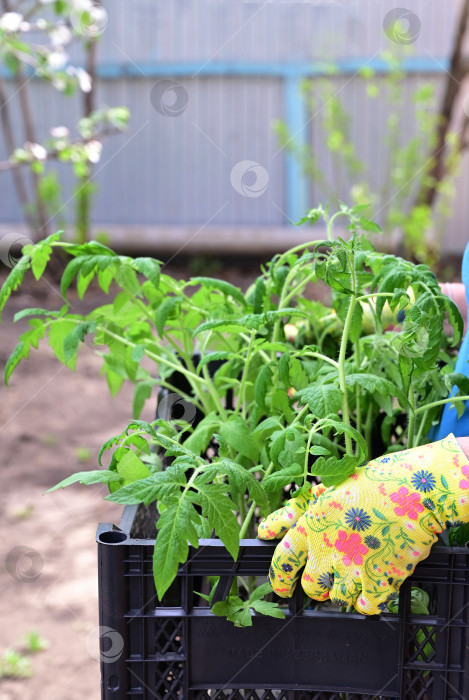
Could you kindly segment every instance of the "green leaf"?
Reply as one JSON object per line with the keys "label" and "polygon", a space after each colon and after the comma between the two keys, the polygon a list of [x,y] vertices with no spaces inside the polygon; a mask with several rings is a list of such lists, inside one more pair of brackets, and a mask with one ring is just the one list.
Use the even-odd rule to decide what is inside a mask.
{"label": "green leaf", "polygon": [[449,537],[449,542],[450,546],[460,546],[464,547],[469,541],[469,523],[465,523],[456,527],[452,527],[448,529]]}
{"label": "green leaf", "polygon": [[78,273],[82,265],[85,258],[81,257],[77,257],[70,261],[64,271],[61,282],[61,295],[65,298],[69,287],[74,279]]}
{"label": "green leaf", "polygon": [[264,309],[264,298],[266,294],[266,286],[264,281],[262,277],[259,277],[255,283],[254,289],[252,297],[253,309],[254,313],[257,314],[261,313]]}
{"label": "green leaf", "polygon": [[228,360],[234,357],[238,357],[238,355],[231,352],[225,351],[209,352],[203,356],[198,365],[196,370],[198,374],[201,368],[211,362]]}
{"label": "green leaf", "polygon": [[441,480],[441,482],[444,488],[448,490],[449,489],[447,480],[446,479],[442,474],[440,478]]}
{"label": "green leaf", "polygon": [[352,343],[357,343],[362,333],[363,329],[363,308],[361,304],[357,303],[354,308],[352,315],[351,323],[349,331],[349,338]]}
{"label": "green leaf", "polygon": [[167,321],[171,316],[174,312],[179,303],[182,301],[182,297],[177,296],[168,298],[157,308],[155,319],[155,323],[159,336],[163,338],[164,329]]}
{"label": "green leaf", "polygon": [[18,365],[23,358],[27,358],[29,354],[29,346],[22,341],[20,341],[16,346],[7,361],[4,372],[4,381],[7,386],[9,381],[9,380],[14,370]]}
{"label": "green leaf", "polygon": [[254,609],[258,613],[264,615],[281,619],[285,619],[286,617],[284,611],[279,607],[278,603],[271,602],[265,601],[257,600],[250,602],[250,607]]}
{"label": "green leaf", "polygon": [[313,456],[321,456],[328,455],[330,454],[330,450],[326,448],[320,446],[312,445],[314,446],[310,447],[309,453]]}
{"label": "green leaf", "polygon": [[222,458],[215,462],[213,462],[213,466],[217,466],[220,474],[228,474],[236,486],[241,491],[247,489],[252,500],[255,501],[262,511],[267,515],[269,512],[269,501],[266,492],[253,474],[237,463],[226,458]]}
{"label": "green leaf", "polygon": [[144,275],[155,287],[159,287],[160,271],[160,263],[152,258],[144,257],[135,258],[132,262],[132,265],[136,271]]}
{"label": "green leaf", "polygon": [[254,386],[254,398],[261,410],[265,410],[265,399],[267,392],[272,385],[272,373],[270,364],[266,364],[268,365],[264,365],[258,374]]}
{"label": "green leaf", "polygon": [[[122,478],[122,485],[125,486],[139,480],[150,476],[150,472],[148,468],[136,454],[132,449],[125,449],[123,456],[119,461],[117,465],[117,472]],[[109,487],[112,492],[116,489],[114,484]]]}
{"label": "green leaf", "polygon": [[96,470],[92,471],[78,472],[63,480],[53,487],[47,490],[46,493],[52,492],[58,489],[63,488],[75,483],[80,483],[85,485],[89,485],[97,483],[116,483],[121,481],[121,476],[116,472],[105,470]]}
{"label": "green leaf", "polygon": [[132,348],[130,357],[133,362],[138,363],[142,360],[145,354],[146,347],[145,344],[139,344]]}
{"label": "green leaf", "polygon": [[239,319],[214,320],[203,323],[195,330],[194,335],[197,335],[202,332],[209,330],[215,330],[229,332],[238,332],[239,327],[251,330],[259,330],[262,326],[273,324],[279,318],[294,316],[307,317],[306,312],[293,308],[285,308],[285,309],[274,311],[269,311],[262,314],[248,314]]}
{"label": "green leaf", "polygon": [[376,374],[366,373],[352,373],[347,375],[345,379],[348,386],[354,386],[357,384],[370,393],[377,393],[383,396],[397,397],[402,407],[408,407],[408,402],[403,392],[396,384],[385,378]]}
{"label": "green leaf", "polygon": [[333,384],[314,384],[296,393],[293,399],[299,401],[302,405],[306,404],[309,408],[312,414],[319,418],[324,418],[328,415],[338,413],[342,406],[342,393],[339,387]]}
{"label": "green leaf", "polygon": [[281,380],[288,389],[290,385],[289,367],[290,363],[290,354],[284,353],[280,358],[278,365],[278,370],[279,376]]}
{"label": "green leaf", "polygon": [[155,544],[153,560],[153,570],[157,594],[160,601],[176,577],[179,564],[186,561],[189,549],[188,540],[193,546],[198,547],[198,539],[194,523],[197,519],[197,514],[192,504],[187,499],[181,499],[178,503],[168,506],[161,514],[157,522],[158,532]]}
{"label": "green leaf", "polygon": [[153,381],[146,381],[138,383],[135,387],[133,402],[132,412],[133,418],[138,419],[140,416],[144,406],[147,399],[151,398],[153,387],[156,381],[152,380]]}
{"label": "green leaf", "polygon": [[249,427],[244,419],[240,416],[231,416],[225,423],[220,426],[219,431],[224,440],[238,453],[249,458],[252,462],[256,462],[259,456],[260,449],[252,437]]}
{"label": "green leaf", "polygon": [[341,459],[337,460],[336,458],[332,457],[327,460],[320,456],[315,462],[312,468],[312,473],[317,476],[320,476],[323,483],[326,487],[339,484],[352,474],[359,463],[358,458],[350,455],[344,455]]}
{"label": "green leaf", "polygon": [[346,434],[356,443],[359,448],[358,463],[364,463],[368,457],[368,446],[363,436],[353,427],[340,421],[331,418],[327,418],[322,421],[322,428],[332,427],[338,434]]}
{"label": "green leaf", "polygon": [[225,494],[228,488],[228,484],[209,484],[211,485],[199,486],[199,491],[201,498],[202,513],[208,520],[210,527],[215,530],[216,535],[221,539],[226,548],[232,556],[235,561],[239,550],[239,526],[238,521],[233,511],[237,509],[233,501]]}
{"label": "green leaf", "polygon": [[25,308],[15,314],[13,319],[15,323],[26,317],[35,316],[40,316],[54,318],[58,317],[60,314],[60,312],[39,308]]}
{"label": "green leaf", "polygon": [[304,389],[308,386],[309,382],[308,374],[305,370],[301,361],[295,357],[290,360],[289,373],[290,384],[298,391]]}
{"label": "green leaf", "polygon": [[303,474],[303,468],[298,464],[294,463],[270,475],[263,480],[262,485],[267,494],[271,494],[283,488],[298,479],[302,480]]}
{"label": "green leaf", "polygon": [[193,452],[199,455],[203,455],[209,444],[212,436],[218,429],[220,424],[220,417],[215,413],[211,413],[204,417],[197,426],[192,434],[185,440],[184,445],[186,447]]}
{"label": "green leaf", "polygon": [[214,289],[222,293],[224,296],[231,297],[245,308],[246,304],[246,301],[243,294],[239,288],[223,280],[207,277],[202,277],[200,276],[191,278],[190,284],[199,284],[204,287],[210,289]]}
{"label": "green leaf", "polygon": [[[73,333],[78,327],[77,322],[68,318],[56,319],[49,327],[49,336],[48,334],[49,343],[56,356],[62,363],[67,365],[69,368],[74,369],[76,362],[76,354],[72,354],[68,361],[65,356],[64,344],[65,340],[69,333]],[[80,342],[78,338],[77,345]]]}
{"label": "green leaf", "polygon": [[165,471],[157,472],[147,477],[123,486],[106,497],[106,500],[125,505],[130,505],[143,503],[147,505],[159,499],[165,504],[169,505],[180,497],[181,491],[181,487],[185,485],[185,480],[179,476],[175,478],[174,472]]}
{"label": "green leaf", "polygon": [[85,322],[77,325],[65,336],[63,346],[65,363],[68,363],[76,354],[78,349],[79,343],[84,341],[85,336],[89,333],[93,333],[96,327],[96,323],[92,322]]}
{"label": "green leaf", "polygon": [[0,289],[0,319],[4,307],[11,293],[17,289],[23,280],[25,273],[30,268],[30,260],[29,256],[22,256],[18,262],[8,275],[1,288]]}
{"label": "green leaf", "polygon": [[360,228],[366,231],[373,233],[378,233],[378,234],[382,233],[381,227],[376,223],[364,217],[360,217],[359,222]]}
{"label": "green leaf", "polygon": [[243,602],[238,596],[233,596],[229,595],[225,601],[219,601],[212,606],[211,610],[216,616],[226,617],[229,621],[233,622],[236,627],[247,627],[252,626],[252,620],[250,611],[247,602]]}
{"label": "green leaf", "polygon": [[248,601],[252,602],[256,600],[262,600],[266,594],[272,594],[272,589],[271,584],[267,582],[258,586],[251,594]]}

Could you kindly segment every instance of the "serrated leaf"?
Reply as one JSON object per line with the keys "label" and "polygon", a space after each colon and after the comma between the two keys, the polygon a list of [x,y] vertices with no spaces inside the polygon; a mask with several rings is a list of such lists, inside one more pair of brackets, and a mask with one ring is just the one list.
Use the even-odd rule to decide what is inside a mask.
{"label": "serrated leaf", "polygon": [[244,419],[240,416],[231,416],[225,423],[221,425],[219,431],[223,439],[238,453],[249,458],[253,463],[258,460],[260,449],[252,437],[249,427]]}
{"label": "serrated leaf", "polygon": [[272,384],[272,371],[269,363],[268,365],[264,365],[258,374],[254,386],[254,399],[261,410],[265,410],[265,398],[268,391]]}
{"label": "serrated leaf", "polygon": [[51,246],[44,242],[35,245],[32,258],[31,268],[36,281],[40,279],[46,267],[51,255],[52,251]]}
{"label": "serrated leaf", "polygon": [[273,311],[268,311],[262,314],[248,314],[239,319],[214,320],[203,323],[193,332],[195,336],[202,332],[209,330],[215,330],[229,332],[237,332],[240,327],[249,330],[259,330],[262,326],[274,323],[278,318],[293,316],[307,317],[306,312],[293,308],[285,308],[285,309]]}
{"label": "serrated leaf", "polygon": [[39,308],[26,308],[18,312],[14,315],[13,319],[15,323],[26,317],[35,316],[51,317],[52,318],[59,316],[60,312]]}
{"label": "serrated leaf", "polygon": [[152,258],[144,257],[135,258],[132,262],[132,265],[135,270],[145,276],[155,287],[159,287],[160,271],[160,263]]}
{"label": "serrated leaf", "polygon": [[9,380],[14,370],[18,365],[22,359],[27,358],[29,354],[29,347],[21,340],[16,346],[7,361],[4,372],[4,381],[7,386],[9,381]]}
{"label": "serrated leaf", "polygon": [[157,522],[158,532],[155,544],[153,560],[153,571],[156,589],[160,601],[176,577],[179,564],[186,561],[189,549],[188,540],[193,546],[198,547],[198,538],[194,523],[197,519],[197,514],[192,504],[187,499],[180,499],[178,503],[168,506],[161,514]]}
{"label": "serrated leaf", "polygon": [[297,479],[301,479],[303,476],[303,468],[298,464],[294,463],[289,466],[282,469],[270,475],[263,480],[262,485],[267,494],[270,494],[283,488],[293,482]]}
{"label": "serrated leaf", "polygon": [[317,459],[312,468],[312,473],[317,476],[320,476],[323,484],[327,487],[339,484],[352,474],[359,463],[358,458],[350,455],[344,455],[341,459],[337,460],[336,458],[332,457],[326,460],[322,456]]}
{"label": "serrated leaf", "polygon": [[64,346],[64,342],[69,333],[72,333],[77,327],[77,322],[67,318],[59,319],[50,324],[48,337],[49,343],[57,358],[64,364],[65,364],[72,369],[74,369],[76,362],[76,354],[71,356],[67,361],[65,357]]}
{"label": "serrated leaf", "polygon": [[272,589],[271,584],[267,582],[258,586],[251,594],[249,598],[250,602],[257,600],[262,600],[266,594],[272,594]]}
{"label": "serrated leaf", "polygon": [[2,312],[5,305],[12,292],[16,290],[23,280],[26,272],[30,266],[30,258],[27,256],[22,256],[18,262],[8,275],[0,289],[0,320],[1,318]]}
{"label": "serrated leaf", "polygon": [[239,523],[233,511],[236,510],[236,506],[226,494],[228,485],[224,484],[211,484],[198,487],[201,498],[202,513],[208,520],[210,526],[221,540],[235,561],[239,550]]}
{"label": "serrated leaf", "polygon": [[116,472],[104,470],[93,470],[95,471],[78,472],[65,479],[46,491],[46,494],[62,488],[64,488],[75,483],[79,483],[85,485],[89,485],[97,483],[116,483],[121,481],[121,476]]}
{"label": "serrated leaf", "polygon": [[157,472],[147,477],[123,486],[106,497],[106,500],[125,505],[130,505],[143,503],[149,505],[158,499],[167,505],[176,500],[180,497],[182,485],[173,479],[171,474],[167,474],[167,470],[162,472]]}
{"label": "serrated leaf", "polygon": [[218,351],[205,354],[200,361],[196,370],[198,374],[201,368],[211,362],[222,361],[234,358],[239,356],[231,352],[225,351]]}
{"label": "serrated leaf", "polygon": [[200,455],[204,454],[210,442],[212,435],[218,430],[220,422],[219,415],[212,413],[203,418],[197,426],[192,434],[185,440],[184,445],[193,452]]}
{"label": "serrated leaf", "polygon": [[335,384],[314,384],[296,393],[294,399],[299,401],[302,405],[307,404],[312,414],[319,418],[324,418],[330,414],[336,414],[342,407],[342,392]]}
{"label": "serrated leaf", "polygon": [[138,419],[140,416],[144,406],[147,399],[151,398],[153,388],[154,384],[154,381],[146,381],[138,383],[135,387],[132,410],[132,414],[135,419]]}
{"label": "serrated leaf", "polygon": [[250,607],[254,609],[258,613],[263,615],[281,619],[285,619],[286,617],[284,611],[279,607],[278,603],[271,602],[259,600],[255,600],[250,602]]}
{"label": "serrated leaf", "polygon": [[191,278],[190,284],[199,284],[208,289],[214,289],[221,292],[224,296],[231,297],[244,307],[246,306],[246,301],[242,292],[239,288],[223,280],[207,277],[200,276]]}
{"label": "serrated leaf", "polygon": [[382,229],[378,224],[364,217],[360,217],[359,222],[360,228],[366,231],[379,234],[382,233]]}
{"label": "serrated leaf", "polygon": [[67,363],[76,355],[80,342],[83,342],[87,333],[92,333],[95,329],[97,325],[93,322],[83,322],[83,323],[76,325],[64,338],[63,348],[65,363]]}
{"label": "serrated leaf", "polygon": [[289,375],[290,385],[294,387],[298,391],[303,389],[307,387],[309,383],[308,375],[303,366],[302,362],[298,358],[293,358],[290,360],[289,371]]}
{"label": "serrated leaf", "polygon": [[132,348],[130,357],[133,362],[140,363],[140,362],[143,358],[145,354],[146,346],[143,344],[139,344]]}
{"label": "serrated leaf", "polygon": [[250,472],[240,465],[226,458],[222,458],[212,464],[218,467],[220,474],[226,474],[233,479],[234,483],[240,491],[247,489],[252,500],[256,502],[257,504],[266,515],[269,513],[269,501],[265,491],[257,479]]}
{"label": "serrated leaf", "polygon": [[354,308],[352,315],[350,327],[349,332],[349,338],[352,343],[357,343],[362,333],[363,329],[363,308],[361,304],[357,303]]}
{"label": "serrated leaf", "polygon": [[178,304],[182,301],[182,297],[175,296],[177,297],[170,297],[163,301],[157,309],[155,317],[155,323],[159,336],[163,338],[164,329],[167,321],[171,316],[174,312]]}
{"label": "serrated leaf", "polygon": [[397,397],[402,407],[408,407],[408,401],[401,389],[394,383],[387,379],[378,375],[369,373],[352,373],[347,375],[345,379],[348,386],[354,386],[357,384],[371,393],[375,393],[376,392],[383,396]]}
{"label": "serrated leaf", "polygon": [[290,386],[289,368],[290,362],[290,354],[284,353],[280,358],[278,364],[278,371],[280,379],[284,383],[286,387]]}
{"label": "serrated leaf", "polygon": [[264,299],[266,292],[266,286],[262,276],[256,280],[252,297],[253,309],[255,314],[261,313],[264,309]]}

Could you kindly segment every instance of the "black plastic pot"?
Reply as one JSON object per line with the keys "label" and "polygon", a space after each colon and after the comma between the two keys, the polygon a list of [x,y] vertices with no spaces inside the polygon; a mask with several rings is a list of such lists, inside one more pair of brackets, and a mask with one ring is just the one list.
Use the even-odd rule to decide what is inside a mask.
{"label": "black plastic pot", "polygon": [[[403,700],[459,700],[469,697],[469,662],[467,648],[469,596],[469,550],[462,548],[434,547],[429,558],[419,564],[414,574],[401,588],[399,614],[373,617],[315,609],[305,609],[301,587],[292,601],[285,620],[255,616],[252,628],[235,628],[232,623],[213,615],[195,591],[200,591],[201,577],[209,575],[221,577],[217,593],[221,596],[229,590],[233,576],[266,576],[275,544],[253,540],[243,540],[236,564],[219,540],[201,540],[199,549],[191,549],[187,563],[181,567],[175,582],[161,604],[156,598],[152,569],[153,539],[138,539],[155,517],[144,507],[126,507],[119,529],[107,524],[100,524],[97,534],[99,565],[100,626],[113,633],[102,635],[102,699],[130,698],[168,700],[207,700],[217,698],[256,700],[349,700],[387,698]],[[410,615],[410,591],[414,584],[429,592],[432,603],[431,616]],[[118,637],[114,652],[109,652],[109,638]]]}

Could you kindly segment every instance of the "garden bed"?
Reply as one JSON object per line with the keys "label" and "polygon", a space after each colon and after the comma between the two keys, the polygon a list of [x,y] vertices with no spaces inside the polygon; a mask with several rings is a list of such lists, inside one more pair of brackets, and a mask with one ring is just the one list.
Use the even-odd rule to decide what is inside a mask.
{"label": "garden bed", "polygon": [[[390,697],[402,700],[454,700],[469,696],[466,640],[469,612],[469,551],[464,548],[437,546],[400,589],[399,615],[387,614],[371,617],[334,611],[319,604],[313,609],[299,587],[289,606],[285,620],[254,616],[252,628],[237,628],[231,623],[212,614],[208,606],[196,593],[201,590],[203,576],[220,576],[218,595],[226,595],[234,576],[266,576],[275,544],[251,539],[242,541],[238,561],[234,561],[219,540],[201,540],[199,549],[191,548],[187,563],[180,567],[177,578],[161,603],[156,598],[152,565],[154,540],[146,537],[153,526],[154,516],[149,508],[125,507],[120,529],[108,524],[100,524],[97,534],[99,557],[100,625],[117,631],[123,638],[123,651],[113,662],[103,655],[102,670],[103,698],[123,698],[197,700],[217,698],[260,700],[280,699],[297,700],[352,700]],[[430,593],[430,615],[410,615],[410,592],[413,585]]]}

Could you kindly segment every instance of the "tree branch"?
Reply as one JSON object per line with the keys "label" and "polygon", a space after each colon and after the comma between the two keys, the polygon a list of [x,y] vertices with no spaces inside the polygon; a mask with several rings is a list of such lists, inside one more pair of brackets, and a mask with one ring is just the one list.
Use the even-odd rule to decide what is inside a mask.
{"label": "tree branch", "polygon": [[439,113],[436,142],[429,156],[432,165],[425,180],[431,184],[423,184],[416,198],[416,204],[432,206],[436,196],[438,183],[442,180],[445,174],[446,138],[450,126],[457,97],[459,93],[462,81],[468,70],[467,62],[462,53],[465,34],[466,34],[469,15],[469,0],[464,0],[458,22],[451,60],[442,101]]}

